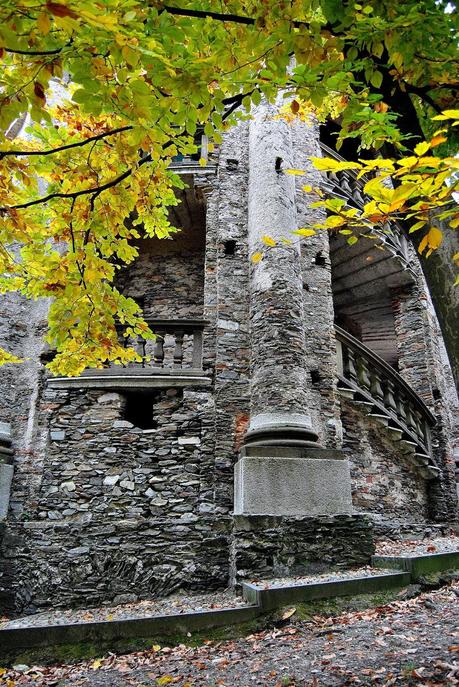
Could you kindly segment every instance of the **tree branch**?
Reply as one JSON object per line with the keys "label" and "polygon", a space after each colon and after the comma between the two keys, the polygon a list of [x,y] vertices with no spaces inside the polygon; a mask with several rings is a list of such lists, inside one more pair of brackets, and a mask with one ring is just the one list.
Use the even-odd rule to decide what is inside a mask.
{"label": "tree branch", "polygon": [[[64,198],[75,199],[81,196],[89,195],[93,195],[92,205],[97,196],[98,196],[104,191],[115,186],[131,176],[133,172],[133,168],[124,172],[113,179],[100,186],[93,187],[69,193],[55,192],[26,203],[19,204],[11,206],[0,207],[0,212],[5,213],[10,210],[23,209],[47,202],[55,198]],[[147,155],[139,161],[137,168],[145,164],[152,161],[151,155]],[[171,140],[162,146],[164,151],[172,144]]]}
{"label": "tree branch", "polygon": [[[115,186],[127,178],[132,175],[133,170],[129,169],[115,178],[101,186],[93,187],[69,193],[55,192],[28,202],[11,206],[7,206],[0,208],[0,212],[6,212],[10,210],[22,209],[44,203],[55,198],[66,198],[75,199],[81,196],[92,194],[98,195],[104,191]],[[138,167],[152,160],[150,155],[141,160],[138,164]]]}
{"label": "tree branch", "polygon": [[418,96],[438,113],[442,113],[442,109],[427,92],[427,90],[432,90],[412,85],[403,80],[403,83],[407,92]]}
{"label": "tree branch", "polygon": [[[207,10],[198,10],[176,7],[172,7],[165,4],[160,12],[165,11],[170,14],[195,18],[199,18],[203,19],[208,17],[218,21],[236,23],[248,25],[255,25],[256,21],[254,18],[234,14],[220,13]],[[297,28],[304,27],[309,27],[309,23],[293,20],[291,23],[293,27]]]}
{"label": "tree branch", "polygon": [[6,47],[2,49],[4,49],[7,53],[23,55],[30,56],[42,56],[55,55],[61,53],[63,48],[59,48],[51,50],[43,51],[29,51],[16,49],[6,48]]}
{"label": "tree branch", "polygon": [[70,144],[68,144],[55,148],[39,151],[26,151],[16,150],[0,151],[0,160],[8,156],[42,156],[49,155],[66,150],[87,145],[89,143],[132,129],[132,124],[90,137],[81,141]]}

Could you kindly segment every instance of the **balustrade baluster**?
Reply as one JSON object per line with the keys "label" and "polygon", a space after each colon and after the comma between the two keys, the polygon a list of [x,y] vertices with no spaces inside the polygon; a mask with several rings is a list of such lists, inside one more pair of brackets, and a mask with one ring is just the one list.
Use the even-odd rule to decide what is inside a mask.
{"label": "balustrade baluster", "polygon": [[154,365],[158,367],[163,367],[164,361],[164,352],[165,330],[162,329],[155,331],[156,337],[154,351],[153,355],[154,359]]}
{"label": "balustrade baluster", "polygon": [[340,180],[340,187],[348,196],[352,196],[352,189],[350,185],[349,181],[345,173],[341,173]]}
{"label": "balustrade baluster", "polygon": [[371,382],[370,385],[371,393],[374,399],[384,402],[384,395],[381,380],[381,376],[375,368],[370,368],[370,378]]}
{"label": "balustrade baluster", "polygon": [[360,386],[367,391],[370,391],[371,380],[370,380],[368,363],[363,356],[356,356],[357,369],[358,379]]}
{"label": "balustrade baluster", "polygon": [[345,353],[345,375],[348,379],[358,385],[358,379],[356,365],[356,361],[354,353],[349,347],[343,344],[343,348]]}
{"label": "balustrade baluster", "polygon": [[405,409],[406,417],[406,424],[408,428],[412,431],[414,430],[415,432],[415,424],[413,420],[413,409],[411,403],[407,402]]}
{"label": "balustrade baluster", "polygon": [[195,329],[193,332],[193,339],[192,362],[192,367],[195,369],[202,369],[203,345],[203,333],[202,329]]}
{"label": "balustrade baluster", "polygon": [[175,338],[175,345],[173,357],[173,364],[175,368],[181,368],[183,363],[183,348],[184,330],[178,330],[174,332]]}
{"label": "balustrade baluster", "polygon": [[422,443],[424,443],[424,436],[423,431],[422,420],[420,412],[416,409],[415,409],[412,414],[413,421],[415,426],[415,431],[417,436]]}
{"label": "balustrade baluster", "polygon": [[402,394],[398,394],[397,399],[396,397],[397,407],[397,414],[399,418],[404,425],[407,425],[406,402],[405,398]]}
{"label": "balustrade baluster", "polygon": [[395,399],[395,392],[394,385],[392,381],[386,378],[384,386],[385,387],[384,398],[384,405],[393,412],[397,415],[397,405]]}

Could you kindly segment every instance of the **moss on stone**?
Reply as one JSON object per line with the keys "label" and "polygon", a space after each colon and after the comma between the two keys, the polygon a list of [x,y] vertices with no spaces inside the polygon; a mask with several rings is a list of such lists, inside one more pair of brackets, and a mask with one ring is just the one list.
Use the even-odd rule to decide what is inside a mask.
{"label": "moss on stone", "polygon": [[9,666],[13,664],[40,665],[47,665],[60,662],[70,663],[99,657],[109,652],[119,654],[149,649],[156,644],[163,646],[175,646],[179,644],[195,647],[202,645],[206,641],[219,641],[239,638],[268,628],[272,620],[272,613],[240,624],[198,631],[189,634],[155,635],[150,637],[113,640],[109,640],[102,642],[84,642],[54,645],[26,650],[20,650],[0,656],[0,665]]}
{"label": "moss on stone", "polygon": [[369,594],[363,594],[356,596],[336,597],[334,598],[295,604],[298,618],[305,620],[309,620],[314,616],[320,615],[327,616],[336,616],[348,611],[360,611],[384,605],[400,598],[400,589],[395,589]]}

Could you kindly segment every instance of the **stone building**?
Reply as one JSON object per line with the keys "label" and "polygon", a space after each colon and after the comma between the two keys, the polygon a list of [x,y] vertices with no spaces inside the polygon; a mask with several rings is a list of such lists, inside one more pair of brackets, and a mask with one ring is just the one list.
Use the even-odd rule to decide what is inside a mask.
{"label": "stone building", "polygon": [[[144,239],[139,258],[119,277],[119,286],[142,305],[157,338],[155,342],[136,342],[145,363],[87,371],[79,378],[51,378],[46,371],[42,338],[48,304],[25,302],[15,295],[2,300],[1,343],[27,359],[23,366],[3,368],[0,407],[0,600],[7,611],[30,612],[50,606],[81,606],[165,595],[179,589],[200,590],[236,585],[239,579],[367,563],[377,537],[414,535],[454,525],[457,503],[453,452],[458,435],[457,401],[439,329],[415,252],[399,227],[349,246],[344,235],[321,232],[303,241],[289,233],[321,218],[303,184],[320,185],[357,207],[363,202],[362,184],[348,172],[323,178],[310,166],[309,155],[335,155],[315,124],[289,123],[273,117],[276,109],[261,104],[251,119],[229,132],[204,169],[193,158],[176,160],[175,168],[188,184],[171,219],[182,231],[169,240]],[[276,247],[265,246],[260,238],[266,234],[279,241]],[[284,174],[287,168],[305,169],[304,177]],[[264,259],[254,264],[250,256],[261,249]]]}

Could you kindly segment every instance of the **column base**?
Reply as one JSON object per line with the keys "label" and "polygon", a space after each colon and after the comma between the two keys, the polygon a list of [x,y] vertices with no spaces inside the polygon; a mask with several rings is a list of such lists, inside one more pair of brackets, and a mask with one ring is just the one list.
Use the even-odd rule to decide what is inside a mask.
{"label": "column base", "polygon": [[271,453],[267,446],[263,455],[243,455],[235,466],[235,474],[234,511],[235,515],[265,515],[300,516],[347,514],[352,513],[351,487],[349,463],[342,452],[323,449],[300,449],[281,447]]}

